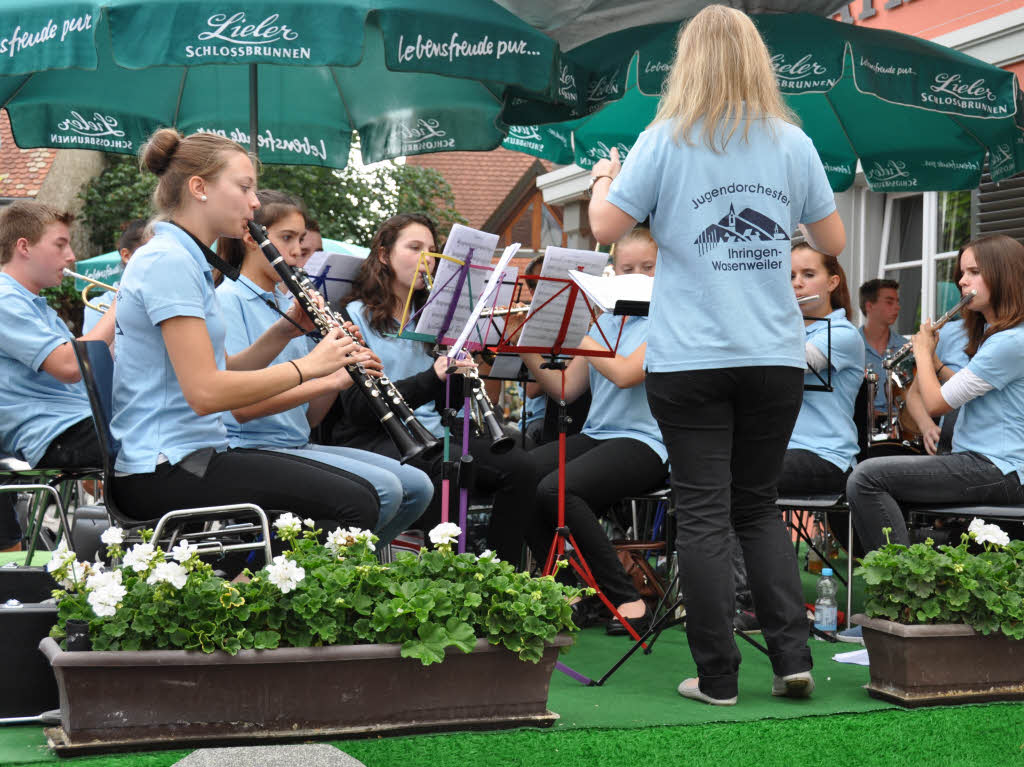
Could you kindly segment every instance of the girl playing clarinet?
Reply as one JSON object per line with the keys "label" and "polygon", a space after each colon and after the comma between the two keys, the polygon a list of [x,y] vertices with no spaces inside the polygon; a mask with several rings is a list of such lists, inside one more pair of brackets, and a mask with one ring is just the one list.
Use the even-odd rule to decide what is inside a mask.
{"label": "girl playing clarinet", "polygon": [[[433,268],[433,258],[421,268],[420,253],[433,252],[436,246],[435,222],[420,213],[400,213],[383,223],[371,242],[370,251],[347,298],[346,310],[421,423],[437,437],[443,436],[442,416],[449,361],[444,355],[435,359],[422,342],[395,337],[408,293],[413,289],[415,307],[422,305],[427,293],[423,269]],[[488,439],[474,436],[469,439],[475,474],[473,489],[495,493],[486,541],[501,559],[518,564],[537,482],[528,454],[516,446],[502,454],[491,452]],[[341,416],[332,432],[332,441],[397,458],[397,452],[360,396],[350,389],[340,395]],[[440,457],[433,460],[414,459],[409,462],[425,471],[434,482],[433,500],[419,523],[429,530],[441,519],[442,462]],[[452,403],[462,403],[461,386],[453,386]],[[472,361],[459,360],[457,368],[473,368]],[[453,452],[458,457],[460,441],[452,439]]]}
{"label": "girl playing clarinet", "polygon": [[[251,346],[229,357],[225,350],[225,322],[211,274],[210,247],[218,237],[241,238],[260,204],[256,194],[256,171],[246,151],[236,143],[212,134],[195,134],[185,138],[170,128],[156,131],[142,150],[142,165],[159,177],[153,201],[159,218],[153,239],[138,249],[126,267],[119,292],[115,353],[112,431],[121,444],[111,485],[118,505],[125,515],[146,521],[173,509],[250,502],[268,509],[294,512],[331,529],[337,525],[374,529],[378,515],[378,500],[372,484],[354,473],[298,456],[256,449],[230,448],[222,413],[272,398],[309,381],[333,374],[354,359],[368,360],[370,356],[339,331],[330,332],[310,353],[272,365],[288,342],[302,333],[283,318],[273,323]],[[311,327],[299,305],[287,310],[291,319]]]}
{"label": "girl playing clarinet", "polygon": [[[353,383],[344,367],[331,375],[311,380],[269,399],[224,415],[230,446],[274,451],[303,457],[356,474],[372,484],[380,501],[380,517],[375,531],[382,544],[414,524],[429,503],[434,488],[425,472],[385,456],[348,447],[310,444],[310,428],[318,424],[339,393]],[[254,343],[281,317],[291,300],[277,289],[280,277],[248,232],[241,239],[223,238],[217,253],[242,272],[238,280],[225,279],[217,289],[226,324],[226,352],[236,355]],[[301,266],[306,217],[301,202],[277,190],[260,190],[257,194],[260,204],[254,215],[255,222],[265,227],[272,243],[290,266]],[[276,364],[298,359],[312,350],[313,342],[305,336],[292,339],[274,360]]]}

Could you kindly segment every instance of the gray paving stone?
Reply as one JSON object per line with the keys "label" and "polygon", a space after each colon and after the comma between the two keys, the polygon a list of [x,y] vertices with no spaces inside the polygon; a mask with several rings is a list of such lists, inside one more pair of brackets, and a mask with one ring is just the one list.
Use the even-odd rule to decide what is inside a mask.
{"label": "gray paving stone", "polygon": [[357,760],[329,744],[297,744],[295,745],[279,745],[198,749],[173,765],[173,767],[365,767],[362,762]]}

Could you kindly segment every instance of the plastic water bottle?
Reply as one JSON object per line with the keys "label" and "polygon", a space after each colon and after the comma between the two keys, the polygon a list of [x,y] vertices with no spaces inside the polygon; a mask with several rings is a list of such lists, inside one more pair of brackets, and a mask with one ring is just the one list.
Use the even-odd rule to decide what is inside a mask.
{"label": "plastic water bottle", "polygon": [[833,572],[831,568],[823,568],[817,586],[817,597],[814,610],[815,619],[814,624],[815,628],[830,635],[835,635],[837,628],[838,609],[836,600],[837,586],[833,578]]}

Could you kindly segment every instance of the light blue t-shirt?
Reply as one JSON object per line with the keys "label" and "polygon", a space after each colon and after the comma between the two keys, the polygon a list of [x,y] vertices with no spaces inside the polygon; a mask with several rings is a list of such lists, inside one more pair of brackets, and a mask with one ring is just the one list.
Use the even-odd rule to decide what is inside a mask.
{"label": "light blue t-shirt", "polygon": [[651,322],[646,359],[647,370],[657,372],[772,365],[805,368],[803,325],[791,285],[790,235],[800,223],[818,222],[837,208],[825,172],[810,139],[798,128],[778,119],[751,121],[748,142],[738,129],[724,153],[715,153],[700,141],[701,124],[693,126],[694,146],[672,141],[674,122],[662,122],[639,135],[606,199],[639,222],[650,216],[651,232],[659,248],[650,313]]}
{"label": "light blue t-shirt", "polygon": [[[621,438],[630,438],[640,441],[652,449],[664,463],[668,458],[667,450],[663,442],[661,432],[650,410],[643,382],[625,389],[618,386],[588,364],[590,389],[592,396],[589,412],[581,433],[598,440]],[[617,347],[618,354],[626,358],[647,341],[650,323],[649,317],[627,317]],[[605,313],[599,318],[597,324],[609,339],[617,337],[624,318]],[[600,344],[605,343],[595,327],[588,335]]]}
{"label": "light blue t-shirt", "polygon": [[[863,381],[865,352],[862,337],[848,320],[844,309],[840,308],[827,315],[831,321],[831,376],[832,392],[804,390],[803,401],[787,448],[811,451],[845,471],[851,467],[859,450],[857,428],[853,419],[855,398]],[[806,341],[813,344],[824,355],[829,356],[828,322],[821,320],[806,326]],[[805,376],[805,385],[822,383],[813,371],[808,370]]]}
{"label": "light blue t-shirt", "polygon": [[[883,365],[884,353],[880,355],[867,340],[862,325],[859,330],[865,349],[865,370],[870,366],[878,376],[878,381],[874,403],[877,412],[883,412],[887,407],[885,380],[887,372]],[[896,351],[906,343],[908,339],[897,333],[890,327],[886,350]]]}
{"label": "light blue t-shirt", "polygon": [[221,413],[200,416],[187,404],[165,347],[159,323],[180,316],[204,318],[218,369],[225,369],[225,329],[214,288],[212,270],[196,243],[182,230],[173,224],[157,223],[154,237],[136,251],[124,272],[119,292],[115,334],[112,435],[122,443],[114,469],[126,473],[153,473],[162,454],[174,465],[195,450],[211,447],[219,451],[227,449],[228,441]]}
{"label": "light blue t-shirt", "polygon": [[[229,356],[239,353],[253,344],[281,315],[265,302],[274,302],[282,312],[286,312],[293,299],[277,291],[267,292],[246,277],[240,276],[237,282],[226,278],[216,290],[226,328],[225,350]],[[251,420],[241,425],[228,410],[223,415],[231,447],[258,448],[295,448],[305,446],[309,441],[310,428],[306,417],[308,402],[287,411]],[[313,341],[304,335],[291,340],[270,364],[284,363],[304,357],[312,349]]]}
{"label": "light blue t-shirt", "polygon": [[0,273],[0,398],[0,454],[16,457],[34,466],[41,460],[52,441],[71,426],[91,416],[91,411],[84,383],[65,384],[40,369],[49,355],[60,346],[75,338],[67,326],[42,296],[35,295],[8,274]]}
{"label": "light blue t-shirt", "polygon": [[[364,305],[362,301],[355,300],[345,306],[353,323],[358,326],[368,347],[381,359],[385,373],[391,381],[396,382],[423,372],[434,364],[434,359],[427,351],[422,342],[382,335],[373,330],[364,314]],[[437,437],[443,437],[444,431],[441,416],[437,411],[434,402],[430,401],[414,409],[415,416],[421,424]]]}
{"label": "light blue t-shirt", "polygon": [[1016,472],[1019,479],[1024,483],[1024,326],[1019,325],[996,333],[984,341],[966,368],[995,388],[961,406],[955,425],[952,443],[953,452],[973,451],[985,456],[1005,474]]}
{"label": "light blue t-shirt", "polygon": [[962,319],[956,319],[945,324],[939,331],[939,338],[936,345],[936,357],[954,373],[968,366],[969,360],[965,350],[968,339],[965,325]]}
{"label": "light blue t-shirt", "polygon": [[547,397],[543,394],[533,397],[527,397],[525,405],[526,411],[526,425],[545,418]]}

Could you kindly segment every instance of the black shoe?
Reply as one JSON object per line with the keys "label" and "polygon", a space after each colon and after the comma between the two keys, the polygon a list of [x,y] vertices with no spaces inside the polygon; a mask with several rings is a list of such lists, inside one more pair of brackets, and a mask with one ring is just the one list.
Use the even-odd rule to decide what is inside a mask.
{"label": "black shoe", "polygon": [[761,633],[761,627],[756,615],[752,612],[744,610],[738,610],[733,621],[734,629],[742,631],[747,634],[756,633]]}
{"label": "black shoe", "polygon": [[[627,619],[629,623],[639,636],[643,636],[650,628],[654,620],[653,614],[648,606],[645,606],[645,611],[642,617]],[[613,617],[606,623],[606,633],[611,636],[630,635],[625,626],[617,618]]]}
{"label": "black shoe", "polygon": [[602,624],[608,620],[609,614],[602,602],[595,596],[591,596],[583,599],[571,605],[573,622],[581,629],[587,628]]}

